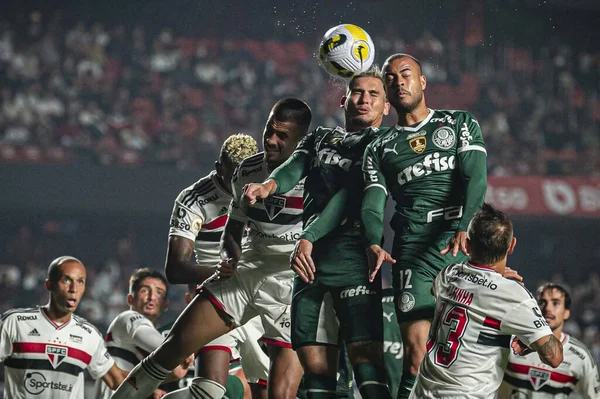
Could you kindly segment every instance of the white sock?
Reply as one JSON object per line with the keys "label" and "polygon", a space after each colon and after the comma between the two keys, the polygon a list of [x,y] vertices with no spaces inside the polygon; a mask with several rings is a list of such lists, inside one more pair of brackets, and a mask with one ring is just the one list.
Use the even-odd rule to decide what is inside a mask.
{"label": "white sock", "polygon": [[188,387],[190,391],[192,399],[222,399],[226,392],[226,388],[220,384],[216,382],[206,378],[201,377],[197,377],[192,380],[190,387]]}
{"label": "white sock", "polygon": [[166,394],[163,398],[163,399],[167,398],[168,399],[192,399],[191,393],[190,392],[189,387],[185,387],[171,392]]}
{"label": "white sock", "polygon": [[131,371],[126,379],[120,385],[111,398],[116,399],[144,399],[151,395],[154,391],[162,382],[166,378],[170,372],[154,362],[151,356],[144,359]]}

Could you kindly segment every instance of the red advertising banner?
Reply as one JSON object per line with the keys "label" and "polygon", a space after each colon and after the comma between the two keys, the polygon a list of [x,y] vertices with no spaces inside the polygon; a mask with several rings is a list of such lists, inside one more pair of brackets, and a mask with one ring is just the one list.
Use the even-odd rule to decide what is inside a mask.
{"label": "red advertising banner", "polygon": [[535,215],[546,215],[588,217],[600,218],[600,178],[566,177],[489,177],[486,201],[491,203],[500,209],[510,214]]}

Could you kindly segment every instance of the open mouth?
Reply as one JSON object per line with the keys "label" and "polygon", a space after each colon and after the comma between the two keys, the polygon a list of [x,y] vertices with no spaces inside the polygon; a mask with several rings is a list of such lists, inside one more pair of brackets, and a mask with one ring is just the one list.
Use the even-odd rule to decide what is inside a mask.
{"label": "open mouth", "polygon": [[75,307],[76,307],[77,303],[77,301],[78,300],[70,298],[72,299],[67,299],[66,301],[68,306],[72,308]]}

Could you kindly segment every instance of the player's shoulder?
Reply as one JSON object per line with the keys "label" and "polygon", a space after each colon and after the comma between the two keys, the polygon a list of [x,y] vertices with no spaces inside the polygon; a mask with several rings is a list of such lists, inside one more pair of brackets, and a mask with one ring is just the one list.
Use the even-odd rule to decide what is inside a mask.
{"label": "player's shoulder", "polygon": [[73,320],[75,323],[75,328],[85,331],[89,336],[103,340],[103,334],[91,323],[84,318],[80,316],[73,314]]}
{"label": "player's shoulder", "polygon": [[564,334],[567,335],[567,341],[565,344],[566,349],[582,360],[586,360],[587,359],[593,361],[594,358],[589,349],[582,342],[570,335]]}
{"label": "player's shoulder", "polygon": [[139,320],[146,319],[146,317],[140,313],[134,310],[125,310],[115,317],[114,321],[118,323],[122,323],[124,324],[131,323],[135,322]]}
{"label": "player's shoulder", "polygon": [[256,174],[263,171],[266,166],[264,155],[264,152],[260,152],[256,154],[242,160],[236,168],[233,175],[232,181],[235,182],[239,180],[246,180],[250,178]]}
{"label": "player's shoulder", "polygon": [[365,135],[372,136],[372,140],[369,145],[370,146],[375,149],[379,148],[391,141],[395,139],[399,136],[399,130],[394,126],[388,126],[386,127],[370,127],[365,129]]}
{"label": "player's shoulder", "polygon": [[182,190],[177,197],[177,201],[187,206],[192,204],[196,198],[203,196],[212,192],[217,188],[214,178],[215,171],[213,171],[197,181],[191,185]]}
{"label": "player's shoulder", "polygon": [[8,310],[0,316],[0,321],[4,322],[13,318],[18,321],[26,321],[37,320],[38,315],[40,312],[40,307],[27,307],[25,308],[16,308]]}

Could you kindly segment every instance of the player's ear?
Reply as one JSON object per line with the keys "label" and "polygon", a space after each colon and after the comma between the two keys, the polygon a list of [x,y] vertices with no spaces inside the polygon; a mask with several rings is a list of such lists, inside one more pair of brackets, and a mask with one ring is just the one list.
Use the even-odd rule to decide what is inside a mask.
{"label": "player's ear", "polygon": [[126,301],[127,299],[127,303],[130,307],[132,305],[133,297],[133,295],[129,294],[127,294]]}
{"label": "player's ear", "polygon": [[384,115],[388,115],[389,113],[390,107],[390,103],[386,100],[385,104],[384,105],[384,109],[383,113]]}
{"label": "player's ear", "polygon": [[163,304],[163,311],[167,311],[169,307],[169,302],[166,298]]}
{"label": "player's ear", "polygon": [[570,310],[566,309],[564,313],[564,319],[565,321],[569,319],[570,317]]}
{"label": "player's ear", "polygon": [[426,90],[425,89],[427,85],[427,80],[425,75],[421,74],[420,77],[421,84],[422,86],[422,90]]}
{"label": "player's ear", "polygon": [[48,290],[46,291],[52,291],[52,282],[50,280],[46,279],[44,284],[46,289]]}
{"label": "player's ear", "polygon": [[348,97],[344,95],[345,96],[342,96],[340,103],[340,108],[344,108],[347,100],[348,98]]}
{"label": "player's ear", "polygon": [[511,243],[508,250],[507,255],[511,255],[513,252],[516,245],[517,241],[516,237],[512,237]]}

